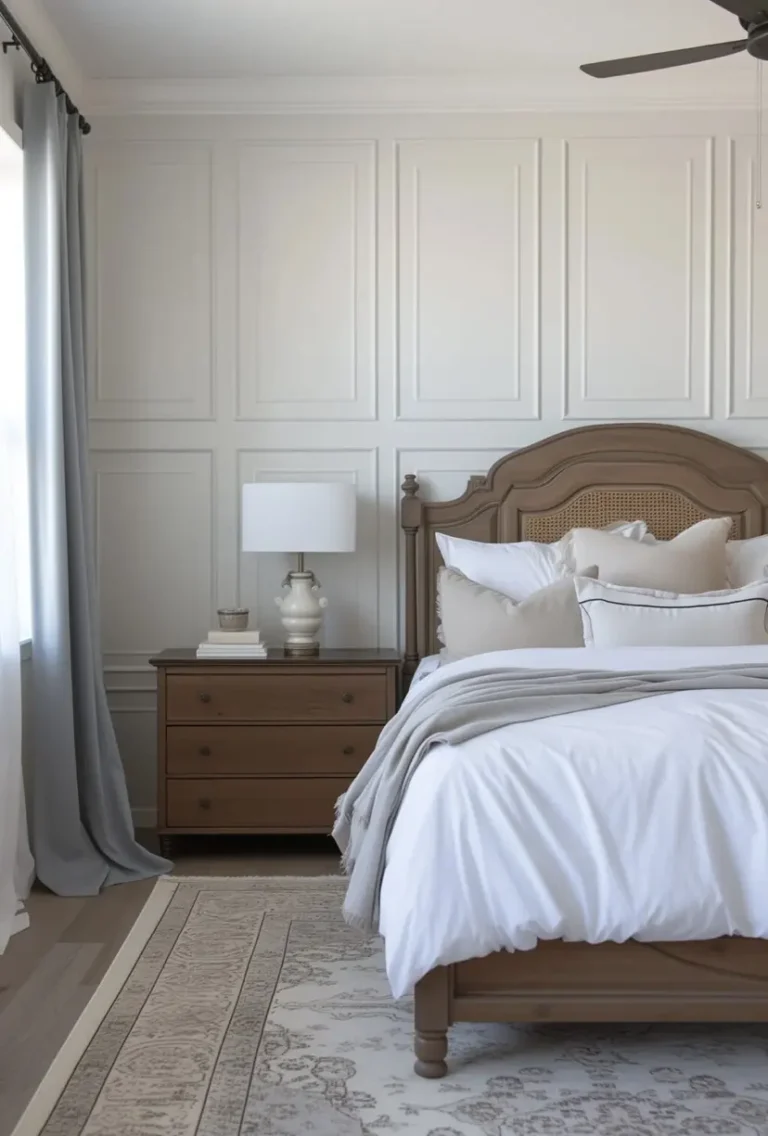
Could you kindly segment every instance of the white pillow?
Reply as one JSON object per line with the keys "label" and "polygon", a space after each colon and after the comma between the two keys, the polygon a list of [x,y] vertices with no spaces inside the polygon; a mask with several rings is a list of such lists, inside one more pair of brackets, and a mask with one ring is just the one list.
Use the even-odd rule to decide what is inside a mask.
{"label": "white pillow", "polygon": [[765,579],[768,574],[768,534],[752,538],[728,541],[726,547],[727,571],[729,587],[734,588],[742,587],[747,584]]}
{"label": "white pillow", "polygon": [[576,577],[575,588],[581,613],[585,646],[592,647],[674,646],[694,647],[758,645],[768,644],[768,580],[744,588],[696,594],[683,594],[622,586]]}
{"label": "white pillow", "polygon": [[[487,543],[458,538],[437,532],[436,539],[445,566],[456,569],[469,579],[490,588],[518,602],[522,601],[541,589],[575,572],[569,571],[563,555],[564,543],[569,537],[551,544],[535,542]],[[617,523],[603,531],[617,534],[636,542],[641,541],[648,531],[644,521]]]}
{"label": "white pillow", "polygon": [[576,529],[566,538],[565,559],[576,575],[586,564],[598,564],[600,580],[631,587],[638,587],[682,593],[699,593],[726,588],[726,541],[732,522],[728,516],[699,521],[669,542],[650,543],[624,540],[613,534],[587,529]]}
{"label": "white pillow", "polygon": [[[451,659],[500,650],[540,647],[584,647],[580,612],[572,576],[562,579],[537,592],[518,604],[503,594],[472,581],[456,569],[443,567],[438,571],[437,588],[438,615],[440,622],[438,637]],[[587,573],[596,578],[598,569],[591,567]]]}

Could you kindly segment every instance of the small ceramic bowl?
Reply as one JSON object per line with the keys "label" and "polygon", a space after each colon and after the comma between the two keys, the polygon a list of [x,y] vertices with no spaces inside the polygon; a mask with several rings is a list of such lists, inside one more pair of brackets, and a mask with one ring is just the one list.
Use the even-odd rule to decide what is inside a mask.
{"label": "small ceramic bowl", "polygon": [[249,608],[222,608],[217,611],[220,629],[227,631],[244,631],[248,629],[249,613]]}

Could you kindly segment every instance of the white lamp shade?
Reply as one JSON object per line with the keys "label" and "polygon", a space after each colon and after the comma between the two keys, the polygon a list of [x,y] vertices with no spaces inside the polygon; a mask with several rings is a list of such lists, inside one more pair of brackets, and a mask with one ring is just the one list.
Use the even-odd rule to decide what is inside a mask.
{"label": "white lamp shade", "polygon": [[260,482],[244,484],[242,494],[242,551],[294,553],[317,552],[349,552],[355,550],[356,534],[356,492],[354,486],[346,482],[288,483]]}

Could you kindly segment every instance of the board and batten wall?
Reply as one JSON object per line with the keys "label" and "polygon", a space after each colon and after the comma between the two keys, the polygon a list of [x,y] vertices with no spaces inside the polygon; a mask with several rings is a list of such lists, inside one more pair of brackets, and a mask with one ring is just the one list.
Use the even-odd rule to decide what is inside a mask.
{"label": "board and batten wall", "polygon": [[249,479],[344,479],[355,484],[360,502],[357,553],[309,558],[330,600],[325,632],[327,645],[396,646],[400,631],[399,487],[405,473],[417,473],[425,495],[450,498],[503,454],[573,425],[618,420],[649,420],[691,425],[760,451],[768,448],[768,214],[755,211],[755,139],[747,113],[646,113],[580,115],[150,116],[98,120],[87,144],[92,467],[105,674],[138,824],[154,818],[154,675],[147,658],[162,647],[197,644],[222,605],[247,604],[270,644],[282,642],[275,604],[288,558],[239,554],[239,487]]}

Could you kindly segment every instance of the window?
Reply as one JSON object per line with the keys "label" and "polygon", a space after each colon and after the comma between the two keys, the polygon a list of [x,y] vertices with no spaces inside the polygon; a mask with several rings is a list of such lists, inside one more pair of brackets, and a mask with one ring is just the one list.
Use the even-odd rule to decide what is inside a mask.
{"label": "window", "polygon": [[10,517],[0,518],[0,524],[10,524],[17,561],[17,579],[20,635],[22,641],[31,638],[30,547],[27,471],[24,235],[23,212],[23,162],[21,146],[0,127],[0,426],[7,441],[10,455],[13,492],[13,507]]}

